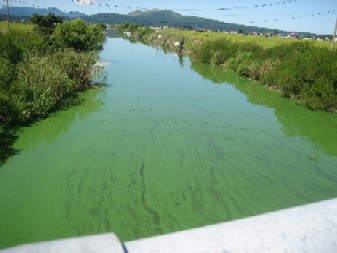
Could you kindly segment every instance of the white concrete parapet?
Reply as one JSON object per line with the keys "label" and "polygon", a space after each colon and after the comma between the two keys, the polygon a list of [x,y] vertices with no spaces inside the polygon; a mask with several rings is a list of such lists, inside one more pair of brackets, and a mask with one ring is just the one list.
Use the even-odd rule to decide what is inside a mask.
{"label": "white concrete parapet", "polygon": [[161,236],[127,242],[123,245],[114,234],[110,234],[93,236],[34,244],[20,246],[1,251],[1,253],[89,253],[206,253],[244,253],[248,252],[271,253],[285,252],[294,253],[337,253],[337,199],[333,199],[303,206],[260,215],[243,219],[200,228],[183,231]]}
{"label": "white concrete parapet", "polygon": [[276,253],[280,252],[285,253],[337,253],[337,199],[336,199],[303,206],[289,209],[288,209],[230,222],[174,233],[173,234],[138,240],[125,243],[128,253],[238,253]]}
{"label": "white concrete parapet", "polygon": [[77,238],[46,242],[34,244],[29,244],[0,251],[2,253],[125,253],[122,245],[118,238],[114,234],[109,234],[91,236],[88,236]]}

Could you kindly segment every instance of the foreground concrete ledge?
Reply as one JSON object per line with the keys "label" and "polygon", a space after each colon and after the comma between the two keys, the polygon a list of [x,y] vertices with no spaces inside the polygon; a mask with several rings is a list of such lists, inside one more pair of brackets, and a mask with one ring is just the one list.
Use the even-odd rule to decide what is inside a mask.
{"label": "foreground concrete ledge", "polygon": [[260,215],[239,220],[183,231],[161,236],[127,242],[123,245],[114,234],[109,234],[83,237],[79,238],[25,245],[0,251],[0,253],[110,253],[210,253],[276,253],[280,252],[297,253],[337,253],[337,199],[326,201]]}
{"label": "foreground concrete ledge", "polygon": [[11,248],[4,250],[0,251],[2,253],[125,253],[122,245],[118,238],[113,234],[111,233],[109,234],[80,237],[81,238],[63,239],[64,240],[46,242],[34,244],[29,244]]}
{"label": "foreground concrete ledge", "polygon": [[128,253],[186,253],[190,252],[197,253],[205,252],[210,253],[241,253],[245,252],[274,253],[282,252],[295,253],[337,253],[337,199],[317,203],[274,212],[225,223],[189,230],[152,238],[133,241],[125,243]]}

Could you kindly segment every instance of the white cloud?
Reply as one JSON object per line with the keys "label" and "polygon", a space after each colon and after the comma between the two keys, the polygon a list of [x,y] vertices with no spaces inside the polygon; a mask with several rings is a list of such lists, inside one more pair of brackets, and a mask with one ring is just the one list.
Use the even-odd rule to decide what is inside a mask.
{"label": "white cloud", "polygon": [[95,2],[92,0],[76,0],[74,1],[78,4],[89,4]]}

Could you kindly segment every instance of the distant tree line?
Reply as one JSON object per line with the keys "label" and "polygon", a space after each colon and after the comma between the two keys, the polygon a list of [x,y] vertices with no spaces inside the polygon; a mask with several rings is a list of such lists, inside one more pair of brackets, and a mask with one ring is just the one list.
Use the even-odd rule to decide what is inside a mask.
{"label": "distant tree line", "polygon": [[208,41],[202,44],[193,46],[191,52],[193,59],[208,64],[219,66],[229,67],[241,75],[260,82],[276,90],[279,90],[286,97],[294,99],[311,109],[315,110],[318,109],[337,113],[337,51],[332,51],[326,48],[317,47],[308,42],[299,42],[266,49],[253,43],[239,43],[224,39],[219,39],[214,41]]}
{"label": "distant tree line", "polygon": [[92,51],[100,49],[105,41],[105,27],[98,25],[89,27],[83,20],[63,21],[63,17],[58,17],[53,14],[49,14],[45,16],[34,14],[30,19],[37,27],[32,31],[12,31],[0,34],[0,124],[15,125],[31,122],[36,119],[46,117],[50,112],[67,105],[71,99],[75,97],[76,93],[92,86],[92,81],[103,73],[96,64],[98,54],[93,54]]}
{"label": "distant tree line", "polygon": [[135,32],[137,30],[138,26],[137,24],[133,23],[123,22],[125,23],[123,23],[119,26],[117,28],[118,31],[122,31]]}
{"label": "distant tree line", "polygon": [[116,30],[123,36],[122,32],[131,32],[132,34],[132,38],[130,38],[131,40],[134,39],[141,40],[144,36],[148,34],[152,34],[154,30],[151,29],[147,27],[140,26],[136,25],[138,24],[125,22],[120,25],[115,27]]}

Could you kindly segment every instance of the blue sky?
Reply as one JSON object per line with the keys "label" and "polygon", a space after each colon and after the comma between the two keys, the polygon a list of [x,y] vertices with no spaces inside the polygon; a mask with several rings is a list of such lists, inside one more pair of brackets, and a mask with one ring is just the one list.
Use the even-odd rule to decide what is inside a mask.
{"label": "blue sky", "polygon": [[[280,29],[290,31],[297,31],[312,32],[320,34],[332,34],[337,16],[337,0],[240,0],[157,0],[8,0],[12,6],[49,7],[56,7],[63,11],[77,11],[89,14],[101,12],[105,12],[121,13],[125,14],[135,10],[169,9],[184,15],[193,15],[233,23]],[[7,0],[0,0],[4,3]]]}

